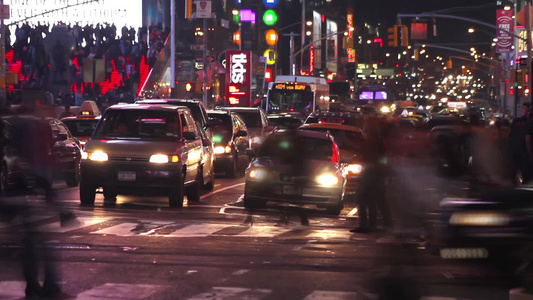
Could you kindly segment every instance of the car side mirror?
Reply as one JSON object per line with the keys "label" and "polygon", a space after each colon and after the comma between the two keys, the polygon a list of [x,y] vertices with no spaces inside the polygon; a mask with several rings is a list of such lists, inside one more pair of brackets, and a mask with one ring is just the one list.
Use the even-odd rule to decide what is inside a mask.
{"label": "car side mirror", "polygon": [[196,138],[196,134],[193,132],[183,132],[183,138],[186,140],[195,140]]}
{"label": "car side mirror", "polygon": [[222,124],[222,120],[218,118],[209,118],[206,124],[207,127],[211,127],[216,126]]}
{"label": "car side mirror", "polygon": [[237,137],[245,137],[249,134],[247,132],[243,130],[239,130],[235,135]]}

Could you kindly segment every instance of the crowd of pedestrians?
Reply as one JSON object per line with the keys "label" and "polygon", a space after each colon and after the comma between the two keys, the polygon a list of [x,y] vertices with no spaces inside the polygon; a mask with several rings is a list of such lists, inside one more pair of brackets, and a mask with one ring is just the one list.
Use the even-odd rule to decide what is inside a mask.
{"label": "crowd of pedestrians", "polygon": [[[114,24],[81,25],[77,24],[44,24],[38,23],[34,25],[25,23],[6,29],[15,31],[15,41],[10,40],[11,33],[7,31],[6,38],[7,52],[13,50],[13,58],[7,64],[21,62],[22,81],[14,90],[27,89],[35,89],[52,92],[54,98],[53,103],[60,105],[74,105],[75,94],[80,94],[84,97],[103,103],[112,103],[132,101],[137,91],[135,88],[140,84],[140,64],[143,57],[151,69],[154,65],[167,37],[170,32],[170,28],[165,28],[160,24],[153,24],[149,26],[144,26],[136,30],[125,26],[118,30]],[[84,81],[84,59],[103,59],[105,63],[105,80],[109,80],[114,69],[120,74],[120,84],[103,92],[100,85]],[[53,85],[57,83],[61,84],[70,83],[69,88],[54,91]],[[16,96],[11,96],[12,103],[16,101]]]}

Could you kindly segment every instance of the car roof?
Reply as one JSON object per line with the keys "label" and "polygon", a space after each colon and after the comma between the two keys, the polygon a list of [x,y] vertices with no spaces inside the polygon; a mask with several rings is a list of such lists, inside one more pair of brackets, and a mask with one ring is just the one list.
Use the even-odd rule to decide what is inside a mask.
{"label": "car roof", "polygon": [[232,112],[227,110],[207,110],[206,112],[209,114],[225,115],[229,115],[233,113]]}
{"label": "car roof", "polygon": [[360,117],[360,114],[356,112],[319,112],[315,111],[308,116],[311,117],[326,117],[341,118]]}
{"label": "car roof", "polygon": [[358,127],[354,126],[337,124],[333,123],[307,123],[309,124],[304,124],[300,127],[301,129],[312,128],[336,129],[341,130],[354,131],[362,133],[364,132]]}
{"label": "car roof", "polygon": [[102,117],[99,115],[100,116],[90,115],[79,115],[77,116],[67,117],[61,118],[61,121],[67,121],[84,120],[98,120]]}
{"label": "car roof", "polygon": [[249,112],[260,111],[260,108],[258,107],[219,107],[218,109],[234,111],[239,112]]}
{"label": "car roof", "polygon": [[202,102],[201,101],[192,99],[146,99],[144,100],[139,100],[135,102],[138,104],[157,104],[166,103],[170,104],[179,103],[193,103],[197,104]]}
{"label": "car roof", "polygon": [[[314,138],[331,140],[332,138],[327,132],[315,131],[305,130],[301,130],[303,131],[295,131],[298,136]],[[280,129],[271,133],[270,135],[284,135],[290,132],[289,131],[289,130]]]}
{"label": "car roof", "polygon": [[140,104],[134,103],[136,104],[119,104],[113,105],[108,108],[108,110],[142,110],[153,110],[168,111],[180,109],[189,110],[189,108],[184,106],[175,105],[159,104]]}

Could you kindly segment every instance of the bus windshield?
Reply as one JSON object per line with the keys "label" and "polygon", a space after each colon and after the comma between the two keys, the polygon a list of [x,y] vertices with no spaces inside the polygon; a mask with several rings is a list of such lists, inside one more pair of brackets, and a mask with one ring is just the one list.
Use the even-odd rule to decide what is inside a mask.
{"label": "bus windshield", "polygon": [[308,90],[270,90],[268,96],[269,103],[268,104],[268,113],[299,112],[306,116],[313,111],[313,93]]}

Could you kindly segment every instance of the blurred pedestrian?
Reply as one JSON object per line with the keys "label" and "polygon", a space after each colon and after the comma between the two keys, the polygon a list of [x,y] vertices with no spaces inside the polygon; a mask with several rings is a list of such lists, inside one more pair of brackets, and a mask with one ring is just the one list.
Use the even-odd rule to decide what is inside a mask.
{"label": "blurred pedestrian", "polygon": [[387,160],[384,143],[381,134],[382,126],[380,118],[372,116],[367,119],[365,123],[365,132],[367,136],[367,141],[363,150],[362,157],[365,168],[361,181],[361,185],[356,196],[356,201],[358,202],[359,226],[349,231],[353,232],[360,233],[365,233],[377,230],[377,214],[379,208],[383,222],[384,229],[392,229],[392,219],[385,193],[385,185],[387,174]]}

